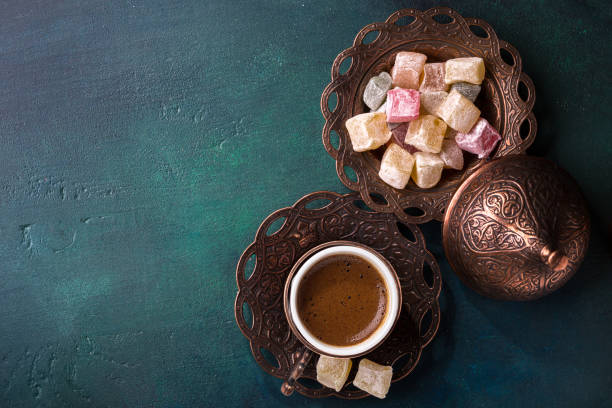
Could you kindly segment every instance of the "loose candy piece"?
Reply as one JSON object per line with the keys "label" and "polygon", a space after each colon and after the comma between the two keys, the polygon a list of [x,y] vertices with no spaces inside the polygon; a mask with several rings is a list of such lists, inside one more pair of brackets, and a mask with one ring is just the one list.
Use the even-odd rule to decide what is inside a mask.
{"label": "loose candy piece", "polygon": [[395,143],[406,150],[410,153],[414,153],[420,151],[416,147],[405,143],[406,134],[408,129],[409,123],[401,123],[396,126],[392,131],[392,143]]}
{"label": "loose candy piece", "polygon": [[436,153],[440,152],[447,126],[441,119],[431,115],[424,115],[415,120],[411,121],[408,128],[404,142],[411,145],[424,152]]}
{"label": "loose candy piece", "polygon": [[357,115],[347,120],[345,124],[351,140],[354,151],[359,152],[375,149],[386,143],[391,137],[391,132],[387,125],[386,114],[379,112],[370,112]]}
{"label": "loose candy piece", "polygon": [[434,115],[438,107],[441,103],[448,95],[448,93],[444,91],[436,91],[432,92],[422,92],[420,95],[420,106],[422,114],[429,114]]}
{"label": "loose candy piece", "polygon": [[406,186],[410,179],[414,163],[414,157],[406,150],[395,143],[391,143],[384,153],[381,161],[381,165],[379,173],[379,177],[388,184],[393,187],[398,189],[402,189]]}
{"label": "loose candy piece", "polygon": [[338,392],[342,389],[347,379],[352,366],[352,362],[351,359],[337,358],[329,357],[321,354],[316,366],[317,381],[325,386],[333,389]]}
{"label": "loose candy piece", "polygon": [[353,381],[354,386],[374,396],[381,399],[385,398],[390,386],[393,372],[391,366],[383,366],[364,358],[360,361],[358,371]]}
{"label": "loose candy piece", "polygon": [[458,58],[447,60],[445,63],[445,82],[448,84],[452,84],[458,82],[467,82],[478,85],[482,83],[485,75],[485,68],[483,59],[479,57],[468,57],[466,58]]}
{"label": "loose candy piece", "polygon": [[463,153],[457,144],[454,139],[444,139],[442,143],[442,147],[439,155],[444,163],[444,168],[449,168],[459,170],[463,169],[464,163]]}
{"label": "loose candy piece", "polygon": [[445,63],[426,63],[424,66],[424,72],[423,79],[419,88],[420,91],[423,92],[448,91],[448,85],[445,81]]}
{"label": "loose candy piece", "polygon": [[387,91],[387,109],[386,113],[387,117],[387,121],[393,123],[410,121],[415,119],[419,116],[420,98],[419,92],[413,89],[406,89],[398,88]]}
{"label": "loose candy piece", "polygon": [[436,112],[437,116],[441,118],[452,128],[460,132],[468,132],[476,122],[480,115],[480,110],[471,102],[456,90],[452,90],[445,99],[438,107]]}
{"label": "loose candy piece", "polygon": [[501,138],[499,134],[491,124],[484,118],[480,118],[470,131],[466,133],[458,133],[455,138],[456,143],[460,148],[473,154],[477,154],[479,158],[487,157],[495,147]]}
{"label": "loose candy piece", "polygon": [[371,78],[365,88],[363,98],[364,103],[372,110],[377,110],[382,105],[385,100],[387,91],[391,88],[392,80],[391,76],[386,72],[381,72],[380,74]]}
{"label": "loose candy piece", "polygon": [[480,85],[471,84],[466,82],[459,82],[455,83],[451,86],[451,90],[455,90],[461,94],[472,102],[474,102],[479,94],[481,89]]}
{"label": "loose candy piece", "polygon": [[421,76],[427,56],[421,53],[409,52],[399,52],[395,58],[395,62],[392,69],[391,74],[393,81],[393,86],[397,86],[408,89],[418,89]]}
{"label": "loose candy piece", "polygon": [[424,152],[414,152],[415,163],[412,174],[413,181],[421,188],[430,188],[436,185],[440,181],[442,172],[444,165],[444,161],[436,154]]}

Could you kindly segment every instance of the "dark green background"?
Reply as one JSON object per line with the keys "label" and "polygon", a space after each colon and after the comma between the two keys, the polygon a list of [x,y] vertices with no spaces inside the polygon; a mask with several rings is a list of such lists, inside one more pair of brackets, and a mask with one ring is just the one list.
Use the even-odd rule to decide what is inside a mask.
{"label": "dark green background", "polygon": [[[404,7],[430,8],[435,2],[219,1],[72,1],[3,1],[0,12],[0,407],[125,406],[185,407],[192,406],[341,406],[344,402],[333,399],[312,402],[298,395],[285,399],[279,392],[280,381],[264,373],[256,364],[233,318],[236,261],[263,219],[275,209],[291,204],[308,192],[324,189],[346,192],[336,177],[334,161],[325,153],[320,140],[323,119],[319,109],[320,94],[328,82],[333,58],[349,45],[360,28]],[[491,23],[499,35],[518,49],[537,90],[538,138],[529,152],[549,157],[568,169],[582,186],[591,208],[593,221],[592,243],[582,269],[566,287],[541,301],[520,304],[490,301],[465,288],[451,271],[441,248],[439,222],[423,226],[431,250],[443,270],[442,319],[439,333],[412,375],[393,386],[384,405],[402,407],[468,406],[551,407],[591,407],[612,405],[611,311],[612,149],[610,96],[610,8],[606,1],[472,1],[449,4],[465,16],[480,17]],[[370,399],[350,403],[354,407],[384,403]]]}

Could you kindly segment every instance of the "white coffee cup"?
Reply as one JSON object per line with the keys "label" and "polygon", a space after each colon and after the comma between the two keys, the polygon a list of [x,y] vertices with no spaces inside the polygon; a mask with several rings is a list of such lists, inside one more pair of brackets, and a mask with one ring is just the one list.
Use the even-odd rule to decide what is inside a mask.
{"label": "white coffee cup", "polygon": [[[393,329],[400,315],[402,300],[400,283],[392,265],[376,251],[364,245],[348,241],[333,241],[318,246],[309,251],[298,260],[291,271],[286,282],[284,296],[285,313],[291,329],[304,345],[316,353],[336,357],[349,358],[363,355],[375,349],[386,339]],[[313,267],[325,259],[340,255],[346,255],[358,257],[370,263],[379,273],[387,289],[386,293],[387,301],[384,318],[374,332],[356,344],[345,346],[338,346],[325,343],[312,334],[302,321],[297,305],[297,295],[304,277]]]}

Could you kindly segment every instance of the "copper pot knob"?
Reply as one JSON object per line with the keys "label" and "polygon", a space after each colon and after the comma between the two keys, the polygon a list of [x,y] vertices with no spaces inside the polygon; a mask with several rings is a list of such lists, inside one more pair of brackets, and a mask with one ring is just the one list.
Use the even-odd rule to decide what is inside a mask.
{"label": "copper pot knob", "polygon": [[564,255],[558,251],[551,251],[549,247],[545,246],[542,250],[540,254],[542,261],[546,263],[550,268],[557,272],[562,270],[566,268],[570,260]]}

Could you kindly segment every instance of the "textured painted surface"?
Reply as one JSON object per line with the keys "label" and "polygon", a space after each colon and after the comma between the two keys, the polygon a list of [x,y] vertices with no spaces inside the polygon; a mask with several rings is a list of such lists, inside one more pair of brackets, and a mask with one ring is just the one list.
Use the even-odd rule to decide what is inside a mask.
{"label": "textured painted surface", "polygon": [[[238,2],[88,1],[4,1],[0,20],[0,406],[254,406],[258,407],[304,405],[310,402],[298,395],[286,400],[278,391],[281,381],[264,374],[251,358],[248,345],[233,321],[234,265],[265,215],[315,189],[345,190],[336,178],[334,165],[319,141],[323,121],[318,105],[334,56],[349,45],[359,28],[406,6],[429,9],[431,2],[294,2],[290,1]],[[462,406],[610,406],[612,384],[610,342],[612,311],[611,301],[612,161],[609,27],[612,17],[606,1],[560,2],[482,2],[471,0],[450,4],[464,14],[489,20],[501,38],[516,46],[537,89],[536,113],[540,131],[531,152],[557,160],[574,175],[583,188],[591,206],[594,230],[589,254],[580,273],[560,292],[535,303],[511,304],[487,300],[466,289],[452,273],[443,257],[438,223],[423,226],[431,249],[440,262],[445,283],[441,300],[444,308],[440,332],[409,379],[394,385],[385,405],[403,407]],[[341,400],[315,401],[312,406],[341,406]],[[353,406],[365,406],[379,401],[352,401]]]}

